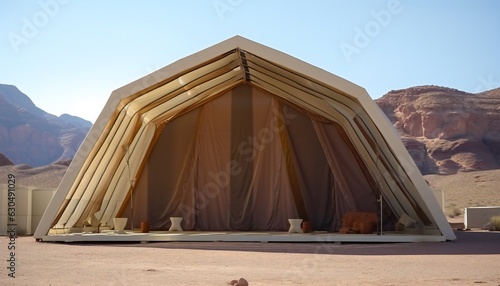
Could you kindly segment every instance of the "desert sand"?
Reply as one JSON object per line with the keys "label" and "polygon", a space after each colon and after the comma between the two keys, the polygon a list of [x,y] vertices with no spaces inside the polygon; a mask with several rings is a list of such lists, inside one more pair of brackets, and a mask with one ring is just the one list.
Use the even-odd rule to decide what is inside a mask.
{"label": "desert sand", "polygon": [[[318,243],[225,243],[221,242],[205,243],[176,242],[133,244],[106,244],[88,243],[84,244],[36,242],[32,237],[21,237],[17,239],[16,259],[16,278],[9,278],[5,251],[1,252],[0,280],[2,285],[227,285],[229,281],[243,277],[252,285],[478,285],[500,285],[500,233],[481,231],[457,231],[458,240],[451,242],[423,243],[350,244]],[[2,249],[7,249],[7,238],[1,237]]]}
{"label": "desert sand", "polygon": [[[456,231],[457,240],[452,242],[430,243],[339,244],[329,243],[182,243],[178,242],[133,244],[88,243],[84,244],[36,242],[33,237],[19,237],[16,241],[16,278],[8,278],[8,237],[0,237],[0,285],[227,285],[231,280],[243,277],[252,285],[479,285],[500,285],[500,232],[476,231]],[[442,189],[445,193],[446,210],[479,205],[500,205],[500,170],[488,171],[461,173],[446,176],[430,175],[425,176],[431,186]],[[20,165],[0,167],[0,175],[15,172],[21,182],[42,187],[55,187],[64,174],[64,168],[60,166],[33,168]]]}
{"label": "desert sand", "polygon": [[440,189],[444,192],[445,208],[445,214],[448,216],[453,216],[453,212],[457,211],[463,213],[464,207],[483,206],[500,206],[500,169],[492,170],[469,172],[460,172],[456,174],[448,175],[428,175],[424,176],[431,186],[435,188]]}

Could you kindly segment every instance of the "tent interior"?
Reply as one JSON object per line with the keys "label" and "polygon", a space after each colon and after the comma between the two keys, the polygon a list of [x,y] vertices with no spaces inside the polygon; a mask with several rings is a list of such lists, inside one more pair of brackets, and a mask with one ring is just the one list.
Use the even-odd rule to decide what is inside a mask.
{"label": "tent interior", "polygon": [[[246,84],[241,84],[233,89],[165,124],[149,156],[134,191],[134,224],[139,226],[141,221],[148,221],[152,230],[168,229],[171,215],[183,217],[183,229],[205,231],[228,230],[253,231],[288,231],[288,218],[300,218],[313,224],[315,230],[339,231],[343,214],[350,211],[377,212],[378,191],[373,179],[362,165],[359,157],[340,125],[283,101],[269,93]],[[131,217],[130,205],[126,203],[123,215]]]}
{"label": "tent interior", "polygon": [[352,212],[376,213],[379,220],[378,229],[393,230],[402,217],[409,217],[424,230],[440,235],[445,219],[423,178],[389,122],[364,89],[282,53],[239,37],[235,37],[172,64],[113,92],[108,102],[77,153],[38,227],[35,236],[41,238],[59,230],[80,230],[92,220],[113,228],[113,217],[128,217],[128,230],[148,221],[151,231],[167,231],[171,225],[170,217],[183,217],[182,229],[195,231],[285,231],[290,227],[288,219],[300,219],[312,223],[314,231],[337,232],[341,228],[345,214]]}

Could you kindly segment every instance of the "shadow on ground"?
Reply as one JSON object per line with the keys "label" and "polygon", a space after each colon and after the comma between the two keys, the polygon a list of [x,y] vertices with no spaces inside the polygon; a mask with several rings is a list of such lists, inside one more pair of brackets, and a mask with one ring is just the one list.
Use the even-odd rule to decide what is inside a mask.
{"label": "shadow on ground", "polygon": [[162,242],[140,243],[124,243],[120,244],[114,243],[80,243],[81,246],[95,246],[136,247],[141,247],[163,249],[188,249],[218,251],[238,251],[259,252],[282,253],[317,254],[352,255],[469,255],[485,255],[500,254],[500,232],[472,231],[456,231],[457,240],[449,242],[398,243],[335,243],[321,240],[316,243],[266,243],[244,242]]}

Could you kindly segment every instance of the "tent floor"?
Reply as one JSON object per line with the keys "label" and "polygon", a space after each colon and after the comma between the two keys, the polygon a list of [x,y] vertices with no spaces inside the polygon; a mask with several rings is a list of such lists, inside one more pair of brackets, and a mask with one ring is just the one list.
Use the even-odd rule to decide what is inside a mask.
{"label": "tent floor", "polygon": [[320,232],[306,233],[270,232],[216,232],[206,231],[200,232],[192,231],[174,232],[162,231],[146,233],[127,231],[121,235],[112,231],[105,231],[101,233],[82,233],[52,234],[43,236],[42,241],[53,242],[163,242],[174,241],[207,242],[219,241],[230,242],[314,242],[318,243],[339,242],[435,242],[447,240],[441,235],[409,234],[393,232],[387,232],[382,235],[372,234],[347,234]]}

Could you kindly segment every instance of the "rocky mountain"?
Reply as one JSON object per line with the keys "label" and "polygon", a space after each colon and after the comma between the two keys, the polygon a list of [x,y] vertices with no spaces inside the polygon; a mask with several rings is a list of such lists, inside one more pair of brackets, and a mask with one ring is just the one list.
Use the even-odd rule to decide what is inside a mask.
{"label": "rocky mountain", "polygon": [[403,142],[423,174],[452,174],[464,171],[500,169],[500,88],[476,94],[468,93],[454,89],[436,86],[420,86],[406,89],[391,91],[376,101],[401,135]]}
{"label": "rocky mountain", "polygon": [[92,125],[89,121],[73,116],[65,114],[58,117],[48,113],[37,107],[28,96],[21,92],[17,87],[10,85],[0,84],[0,153],[2,153],[15,164],[27,164],[33,166],[41,166],[50,164],[54,162],[72,159],[81,143]]}
{"label": "rocky mountain", "polygon": [[3,166],[13,165],[13,162],[9,160],[6,156],[0,153],[0,167]]}

